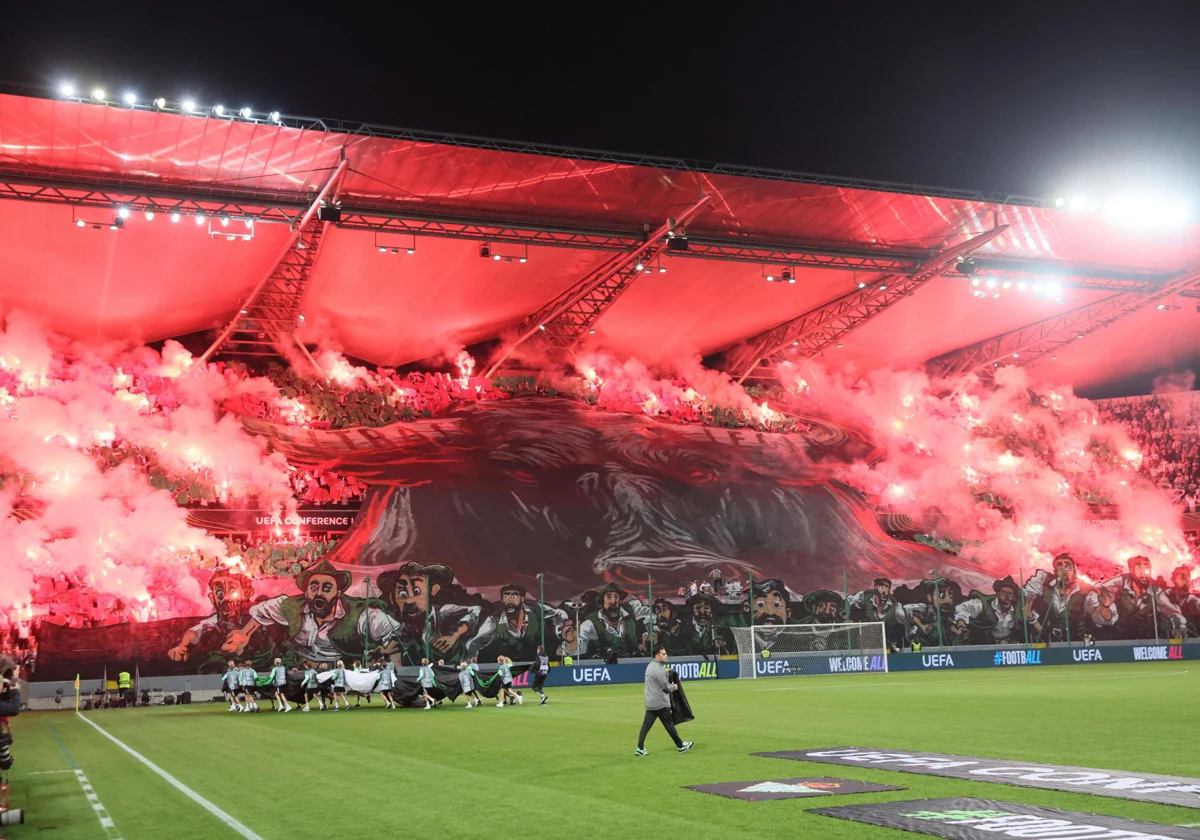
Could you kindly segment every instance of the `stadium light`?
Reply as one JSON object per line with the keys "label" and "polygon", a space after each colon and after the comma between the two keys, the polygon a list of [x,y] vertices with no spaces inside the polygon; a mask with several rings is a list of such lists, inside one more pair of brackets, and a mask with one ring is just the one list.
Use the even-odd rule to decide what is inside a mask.
{"label": "stadium light", "polygon": [[195,217],[195,222],[198,226],[205,224],[205,218],[202,213],[198,213]]}
{"label": "stadium light", "polygon": [[75,86],[71,83],[67,82],[61,84],[58,89],[61,96],[69,98],[76,96],[76,91]]}
{"label": "stadium light", "polygon": [[106,93],[104,89],[100,87],[97,87],[92,90],[91,94],[93,99],[98,101],[102,101],[105,99]]}
{"label": "stadium light", "polygon": [[409,255],[414,255],[415,253],[415,247],[410,247],[406,249],[406,253]]}
{"label": "stadium light", "polygon": [[166,106],[166,101],[164,97],[159,97],[153,100],[154,106],[159,109],[164,109]]}
{"label": "stadium light", "polygon": [[250,119],[253,113],[250,107],[243,107],[238,112],[240,116],[244,119]]}
{"label": "stadium light", "polygon": [[865,288],[867,284],[864,282],[859,281],[861,282],[858,283],[858,288],[861,289]]}
{"label": "stadium light", "polygon": [[378,249],[380,253],[384,253],[384,254],[388,253],[388,248],[384,246],[380,246]]}
{"label": "stadium light", "polygon": [[213,113],[217,116],[223,116],[225,111],[224,105],[219,104],[213,107]]}
{"label": "stadium light", "polygon": [[1076,195],[1070,199],[1070,208],[1072,211],[1079,212],[1085,210],[1088,205],[1087,197],[1080,195]]}
{"label": "stadium light", "polygon": [[173,212],[170,217],[171,223],[178,223],[181,217],[178,212]]}
{"label": "stadium light", "polygon": [[879,287],[878,287],[881,291],[887,289],[887,285],[881,283]]}
{"label": "stadium light", "polygon": [[122,96],[123,100],[127,105],[132,106],[136,104],[137,100],[136,95],[132,92],[127,92]]}
{"label": "stadium light", "polygon": [[123,219],[127,219],[130,215],[130,211],[128,207],[121,206],[118,210],[118,214],[119,218]]}
{"label": "stadium light", "polygon": [[269,117],[270,120],[277,123],[281,121],[281,116],[280,112],[276,111],[271,111]]}
{"label": "stadium light", "polygon": [[155,218],[155,214],[153,210],[149,210],[144,211],[144,216],[147,221],[151,221]]}
{"label": "stadium light", "polygon": [[230,221],[229,217],[227,216],[222,216],[220,221],[222,226],[225,227],[229,226]]}
{"label": "stadium light", "polygon": [[191,113],[196,109],[196,104],[194,100],[190,99],[186,99],[182,101],[181,106],[182,110],[187,113]]}
{"label": "stadium light", "polygon": [[76,226],[80,228],[84,228],[86,224],[84,220],[80,219],[79,219],[77,220],[76,221]]}

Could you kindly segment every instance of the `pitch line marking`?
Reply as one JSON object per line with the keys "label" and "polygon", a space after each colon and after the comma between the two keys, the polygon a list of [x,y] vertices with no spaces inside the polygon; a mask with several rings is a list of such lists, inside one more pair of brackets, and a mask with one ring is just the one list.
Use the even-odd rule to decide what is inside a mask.
{"label": "pitch line marking", "polygon": [[66,759],[70,770],[42,771],[27,775],[37,775],[61,773],[73,773],[81,785],[82,790],[88,802],[106,834],[107,840],[123,840],[112,819],[94,791],[93,787],[83,771],[68,750],[64,741],[56,728],[51,723],[49,727],[57,742],[60,750]]}
{"label": "pitch line marking", "polygon": [[229,814],[190,788],[105,730],[78,711],[77,716],[185,795],[217,818],[235,832],[248,840],[265,840],[261,836]]}

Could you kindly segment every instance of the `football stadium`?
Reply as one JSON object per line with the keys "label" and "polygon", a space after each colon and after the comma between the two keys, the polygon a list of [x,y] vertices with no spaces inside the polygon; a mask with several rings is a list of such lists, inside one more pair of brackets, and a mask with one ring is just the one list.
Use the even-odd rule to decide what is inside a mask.
{"label": "football stadium", "polygon": [[1182,197],[1164,194],[997,194],[425,131],[164,94],[85,77],[0,89],[0,837],[74,840],[317,836],[878,837],[1200,838],[1200,756],[1189,737],[1200,722],[1200,403],[1187,362],[1200,355],[1200,220]]}

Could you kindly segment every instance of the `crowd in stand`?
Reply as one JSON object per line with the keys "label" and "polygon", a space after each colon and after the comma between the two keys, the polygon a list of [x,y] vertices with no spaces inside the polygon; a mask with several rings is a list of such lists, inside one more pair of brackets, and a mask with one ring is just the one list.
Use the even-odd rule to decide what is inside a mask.
{"label": "crowd in stand", "polygon": [[1106,400],[1098,402],[1102,418],[1121,424],[1143,455],[1139,470],[1158,486],[1171,494],[1175,501],[1192,511],[1200,511],[1200,391],[1187,393]]}

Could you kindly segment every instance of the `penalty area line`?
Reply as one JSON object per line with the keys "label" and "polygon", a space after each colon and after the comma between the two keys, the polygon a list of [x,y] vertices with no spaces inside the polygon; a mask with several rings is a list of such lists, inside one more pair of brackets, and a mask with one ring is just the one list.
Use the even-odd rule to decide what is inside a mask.
{"label": "penalty area line", "polygon": [[78,717],[144,765],[186,796],[206,810],[238,834],[248,840],[265,840],[261,836],[229,814],[190,788],[105,730],[80,712],[77,712]]}

